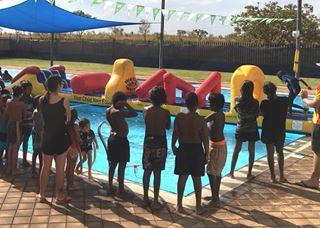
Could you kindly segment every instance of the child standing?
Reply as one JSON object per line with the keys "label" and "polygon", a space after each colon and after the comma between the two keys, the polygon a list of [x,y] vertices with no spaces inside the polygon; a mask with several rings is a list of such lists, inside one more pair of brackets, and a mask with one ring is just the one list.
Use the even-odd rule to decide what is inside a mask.
{"label": "child standing", "polygon": [[25,104],[22,102],[20,100],[23,94],[23,89],[19,86],[13,86],[13,99],[8,100],[6,109],[5,113],[5,117],[7,121],[7,133],[8,155],[7,169],[6,173],[13,176],[19,174],[17,171],[17,167],[18,151],[20,143],[21,137],[21,130],[20,126],[24,117],[27,116],[27,112]]}
{"label": "child standing", "polygon": [[[205,212],[201,204],[202,187],[201,180],[201,176],[204,176],[205,171],[206,157],[208,157],[209,149],[208,130],[206,124],[205,119],[197,113],[198,101],[198,96],[194,93],[188,93],[186,97],[186,105],[188,109],[188,113],[179,113],[174,122],[174,129],[172,137],[172,151],[176,157],[175,162],[175,168],[174,173],[179,176],[177,188],[178,189],[177,200],[177,207],[176,209],[178,213],[185,213],[182,202],[184,193],[185,185],[189,175],[193,176],[192,177],[195,192],[196,202],[196,213],[199,215]],[[179,148],[175,147],[178,140],[179,142]]]}
{"label": "child standing", "polygon": [[286,132],[286,120],[289,101],[288,97],[278,97],[276,94],[277,87],[271,82],[266,82],[263,88],[264,93],[267,95],[267,100],[262,101],[260,107],[261,113],[264,117],[262,125],[262,131],[261,140],[266,146],[267,150],[269,167],[271,175],[271,180],[274,184],[276,182],[276,178],[274,170],[274,150],[276,149],[280,174],[280,182],[287,182],[287,181],[284,175],[284,157],[283,150]]}
{"label": "child standing", "polygon": [[210,152],[207,158],[208,163],[207,168],[207,172],[210,184],[211,189],[212,197],[210,201],[207,206],[214,206],[219,205],[220,200],[219,195],[221,180],[222,179],[221,174],[226,162],[227,156],[227,147],[224,135],[225,115],[223,109],[225,102],[224,96],[221,94],[213,94],[209,96],[210,109],[214,112],[205,118],[209,125],[210,147]]}
{"label": "child standing", "polygon": [[81,156],[80,161],[77,166],[76,168],[76,172],[82,174],[83,170],[83,163],[87,161],[88,159],[88,176],[89,180],[92,180],[92,176],[91,172],[92,168],[92,151],[93,149],[92,144],[94,144],[94,146],[97,150],[99,147],[94,133],[91,129],[90,122],[88,119],[82,118],[79,123],[80,131],[80,146]]}
{"label": "child standing", "polygon": [[[23,166],[28,167],[31,165],[27,162],[28,142],[32,132],[33,126],[33,120],[31,114],[30,116],[25,116],[22,122],[22,137],[23,157]],[[32,84],[29,82],[22,82],[21,86],[23,90],[23,95],[21,99],[21,100],[25,105],[28,112],[32,114],[34,110],[34,104],[33,106],[34,101],[32,95]]]}
{"label": "child standing", "polygon": [[254,162],[255,152],[255,142],[259,140],[259,135],[257,123],[257,118],[259,114],[259,102],[253,97],[254,85],[252,81],[246,80],[241,88],[241,97],[236,99],[236,103],[235,110],[237,113],[237,117],[238,121],[237,124],[235,138],[236,136],[236,143],[233,154],[230,175],[234,179],[234,172],[239,154],[241,150],[243,142],[249,141],[248,142],[249,158],[249,162],[247,178],[249,180],[252,176],[252,170]]}
{"label": "child standing", "polygon": [[7,148],[7,131],[6,126],[5,111],[7,100],[11,98],[10,97],[9,95],[2,95],[1,98],[0,116],[0,167],[3,166],[3,156],[4,152]]}
{"label": "child standing", "polygon": [[301,93],[301,97],[304,103],[308,105],[309,107],[314,108],[313,124],[312,141],[312,149],[314,153],[313,155],[314,159],[313,166],[313,172],[310,178],[306,180],[298,182],[297,184],[303,187],[315,189],[319,189],[320,169],[320,85],[318,85],[316,89],[315,97],[314,100],[312,100],[308,99],[308,91],[304,90]]}
{"label": "child standing", "polygon": [[150,92],[150,99],[153,104],[145,108],[144,113],[144,119],[146,127],[144,143],[143,154],[143,165],[144,173],[143,177],[144,195],[144,206],[149,206],[150,202],[148,194],[149,192],[150,177],[153,172],[154,176],[154,201],[153,206],[155,209],[159,209],[163,206],[158,202],[161,178],[161,171],[165,169],[165,165],[167,156],[167,146],[166,129],[170,129],[171,121],[170,116],[170,112],[161,106],[166,103],[167,96],[165,90],[161,87],[154,87]]}
{"label": "child standing", "polygon": [[38,176],[37,172],[36,171],[36,160],[38,156],[39,158],[39,175],[42,167],[42,141],[43,135],[42,137],[43,131],[43,127],[44,127],[42,115],[40,111],[39,110],[39,101],[41,96],[38,96],[34,98],[34,107],[35,109],[32,116],[33,122],[32,139],[33,147],[32,166],[32,174],[34,177]]}
{"label": "child standing", "polygon": [[126,122],[125,118],[136,117],[137,113],[127,102],[127,98],[125,94],[121,92],[116,92],[112,97],[112,101],[113,105],[107,110],[106,114],[106,118],[111,127],[110,135],[108,139],[108,149],[107,153],[109,164],[109,194],[114,194],[113,181],[115,169],[119,164],[118,173],[118,184],[119,182],[118,196],[122,198],[127,198],[128,196],[124,189],[124,180],[126,164],[130,161],[130,149],[129,142],[127,136],[129,131],[127,122]]}
{"label": "child standing", "polygon": [[79,139],[80,141],[79,133],[80,129],[78,124],[76,124],[76,120],[78,119],[78,114],[76,109],[71,109],[71,117],[69,122],[67,125],[68,131],[71,139],[71,143],[72,143],[68,150],[67,155],[66,175],[67,181],[67,188],[70,192],[77,189],[74,184],[74,176],[75,168],[80,150],[80,146]]}

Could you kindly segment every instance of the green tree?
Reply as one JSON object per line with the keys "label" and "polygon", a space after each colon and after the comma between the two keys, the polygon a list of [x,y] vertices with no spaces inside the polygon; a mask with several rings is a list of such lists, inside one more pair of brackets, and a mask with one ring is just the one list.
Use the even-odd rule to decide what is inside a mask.
{"label": "green tree", "polygon": [[196,29],[194,30],[190,33],[189,34],[188,36],[192,38],[192,37],[196,37],[198,40],[199,41],[200,41],[205,38],[207,37],[208,33],[207,31],[200,29]]}
{"label": "green tree", "polygon": [[[295,20],[290,22],[285,22],[274,21],[270,23],[266,21],[241,20],[241,18],[255,17],[258,18],[283,18],[294,19],[296,18],[297,6],[293,4],[289,4],[282,7],[275,1],[271,1],[263,7],[260,7],[249,5],[245,7],[245,11],[241,13],[235,25],[234,29],[240,40],[247,42],[257,42],[275,44],[289,44],[294,43],[295,39],[291,33],[296,30],[296,24]],[[302,19],[303,29],[301,35],[302,43],[319,43],[320,37],[320,22],[318,17],[313,14],[313,6],[305,3],[303,7]]]}
{"label": "green tree", "polygon": [[122,28],[116,27],[112,27],[111,29],[112,33],[112,36],[115,38],[121,36],[125,35],[124,34],[124,29]]}
{"label": "green tree", "polygon": [[150,32],[150,27],[151,27],[150,23],[146,20],[141,20],[140,23],[141,23],[139,27],[139,34],[143,35],[144,39],[145,43],[146,41],[147,36]]}
{"label": "green tree", "polygon": [[187,32],[188,31],[182,30],[177,30],[177,35],[180,41],[181,40],[182,41],[185,36],[186,38]]}

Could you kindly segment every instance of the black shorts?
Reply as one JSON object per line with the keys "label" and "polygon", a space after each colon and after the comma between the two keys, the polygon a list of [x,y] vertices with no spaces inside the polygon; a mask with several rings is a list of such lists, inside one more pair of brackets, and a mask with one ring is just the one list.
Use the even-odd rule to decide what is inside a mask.
{"label": "black shorts", "polygon": [[260,139],[258,129],[257,131],[251,132],[236,132],[235,137],[236,139],[241,141],[242,142],[247,142],[247,141],[251,142],[255,142],[259,140]]}
{"label": "black shorts", "polygon": [[32,125],[23,125],[23,123],[21,129],[22,133],[21,131],[22,137],[23,137],[27,139],[31,136],[32,131],[33,127]]}
{"label": "black shorts", "polygon": [[177,152],[175,160],[175,168],[174,173],[177,175],[185,175],[200,176],[204,176],[205,172],[205,156],[203,148],[201,144],[189,144],[181,143]]}
{"label": "black shorts", "polygon": [[271,129],[267,130],[262,129],[261,140],[264,144],[273,144],[275,147],[280,148],[284,146],[284,145],[286,134],[285,130],[280,129],[270,130]]}
{"label": "black shorts", "polygon": [[312,140],[312,149],[315,153],[319,154],[320,152],[320,125],[315,124],[313,125]]}
{"label": "black shorts", "polygon": [[160,171],[165,169],[165,165],[167,156],[167,141],[166,136],[146,136],[144,140],[143,159],[142,158],[143,168],[145,170],[150,170],[154,171],[155,170]]}
{"label": "black shorts", "polygon": [[115,162],[129,162],[130,160],[130,151],[129,142],[127,138],[128,137],[124,137],[116,135],[111,134],[108,139],[108,148],[107,153],[108,161]]}

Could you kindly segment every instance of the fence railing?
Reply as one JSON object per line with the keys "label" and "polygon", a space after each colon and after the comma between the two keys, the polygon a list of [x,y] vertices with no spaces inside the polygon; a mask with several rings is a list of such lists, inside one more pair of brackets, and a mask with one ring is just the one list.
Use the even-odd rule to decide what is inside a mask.
{"label": "fence railing", "polygon": [[[280,69],[291,71],[293,64],[294,52],[295,48],[294,45],[283,45],[251,43],[223,42],[209,42],[205,41],[197,42],[188,42],[166,41],[164,49],[164,66],[168,68],[194,69],[197,70],[213,70],[233,72],[238,66],[248,64],[257,65],[262,68],[266,74],[273,74]],[[56,39],[54,45],[54,57],[58,60],[83,61],[106,63],[110,64],[119,58],[130,58],[139,66],[158,67],[158,42],[129,41],[105,40],[70,40]],[[50,54],[50,39],[27,39],[0,39],[0,48],[1,56],[6,57],[16,57],[49,59]],[[303,45],[301,48],[301,71],[303,76],[316,77],[320,77],[320,69],[314,64],[320,61],[320,45]]]}

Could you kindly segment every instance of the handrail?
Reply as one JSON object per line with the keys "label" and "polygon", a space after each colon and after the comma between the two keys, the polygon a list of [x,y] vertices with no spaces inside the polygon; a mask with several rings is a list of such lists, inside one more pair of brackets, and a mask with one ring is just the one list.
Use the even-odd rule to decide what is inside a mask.
{"label": "handrail", "polygon": [[101,132],[101,128],[103,124],[107,124],[107,122],[105,121],[101,121],[103,122],[100,122],[97,130],[98,132],[99,137],[104,147],[106,152],[107,152],[108,148],[107,143],[105,141]]}

